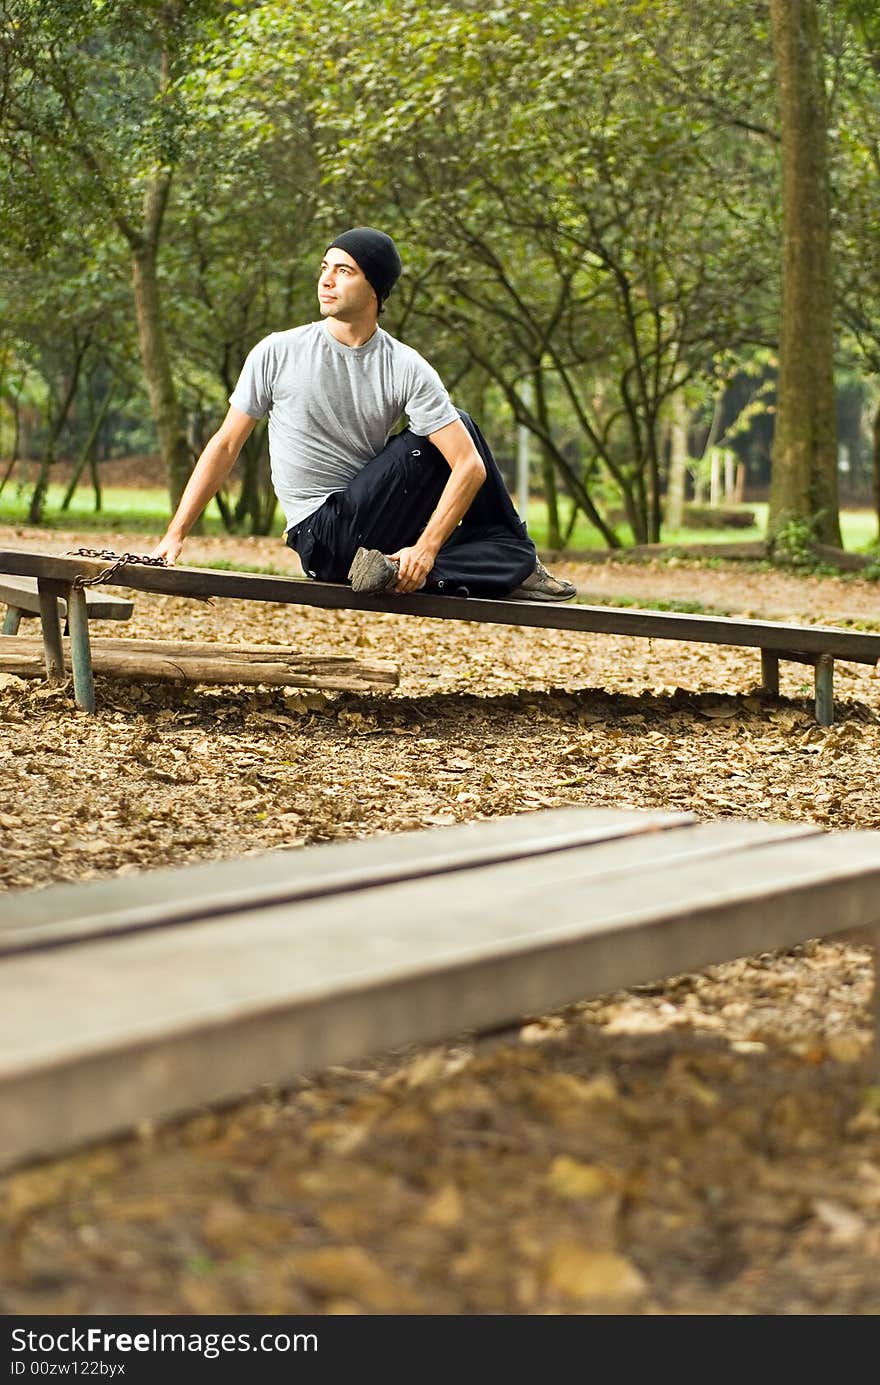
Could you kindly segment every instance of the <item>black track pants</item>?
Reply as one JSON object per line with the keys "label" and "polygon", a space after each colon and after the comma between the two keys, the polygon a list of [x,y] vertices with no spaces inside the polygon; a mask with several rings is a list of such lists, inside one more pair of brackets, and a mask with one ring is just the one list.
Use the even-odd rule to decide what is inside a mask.
{"label": "black track pants", "polygon": [[[324,581],[344,582],[358,546],[393,553],[416,542],[432,515],[451,473],[447,462],[431,441],[406,430],[392,438],[380,454],[367,463],[345,490],[332,494],[316,512],[289,531],[286,542],[298,552],[307,575]],[[452,594],[493,597],[507,595],[535,569],[536,550],[513,504],[492,453],[476,424],[467,414],[460,414],[486,467],[486,479],[460,524],[441,548],[425,589]]]}

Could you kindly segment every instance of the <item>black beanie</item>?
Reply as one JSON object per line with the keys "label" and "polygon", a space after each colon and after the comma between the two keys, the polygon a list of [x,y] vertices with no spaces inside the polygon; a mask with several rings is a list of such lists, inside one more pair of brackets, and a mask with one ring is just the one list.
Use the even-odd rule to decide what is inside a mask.
{"label": "black beanie", "polygon": [[338,248],[344,251],[354,259],[375,291],[380,309],[393,288],[402,270],[402,261],[393,240],[387,234],[370,227],[357,227],[346,231],[329,244],[328,249]]}

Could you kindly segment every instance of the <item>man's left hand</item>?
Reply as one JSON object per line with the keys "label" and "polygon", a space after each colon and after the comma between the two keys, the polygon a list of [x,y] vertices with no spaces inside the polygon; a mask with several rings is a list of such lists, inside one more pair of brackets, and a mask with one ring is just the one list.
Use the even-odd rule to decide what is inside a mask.
{"label": "man's left hand", "polygon": [[436,555],[430,548],[417,545],[401,548],[397,553],[386,555],[399,563],[398,580],[393,590],[398,593],[409,593],[417,591],[423,587],[433,567]]}

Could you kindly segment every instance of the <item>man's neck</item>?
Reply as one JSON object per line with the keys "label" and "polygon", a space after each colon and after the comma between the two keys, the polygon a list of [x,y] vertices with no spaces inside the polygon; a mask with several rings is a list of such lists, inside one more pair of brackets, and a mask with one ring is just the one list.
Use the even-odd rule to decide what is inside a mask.
{"label": "man's neck", "polygon": [[363,346],[374,336],[378,326],[377,318],[358,319],[348,322],[332,318],[325,319],[328,330],[340,344],[352,348]]}

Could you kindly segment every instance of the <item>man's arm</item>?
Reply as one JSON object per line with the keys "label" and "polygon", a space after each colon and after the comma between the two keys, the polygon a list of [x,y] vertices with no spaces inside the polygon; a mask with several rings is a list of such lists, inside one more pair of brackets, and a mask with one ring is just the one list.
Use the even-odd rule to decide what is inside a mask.
{"label": "man's arm", "polygon": [[205,447],[188,481],[176,511],[163,538],[150,556],[164,558],[170,565],[176,561],[188,533],[229,475],[243,446],[256,424],[257,420],[231,405],[224,421]]}
{"label": "man's arm", "polygon": [[450,466],[450,477],[424,530],[415,544],[388,556],[399,560],[398,580],[394,590],[398,592],[414,592],[424,585],[442,545],[452,533],[469,508],[485,479],[486,469],[466,428],[459,419],[428,435]]}

